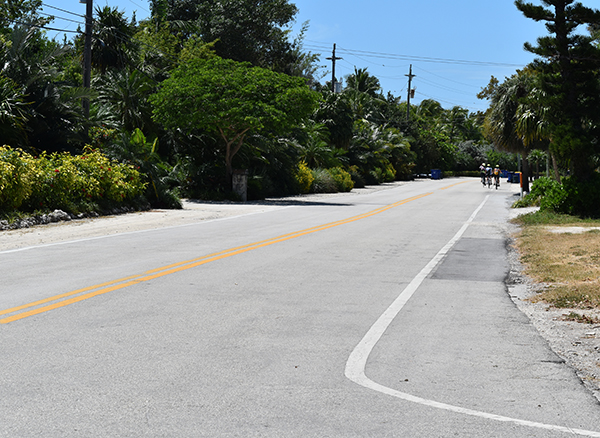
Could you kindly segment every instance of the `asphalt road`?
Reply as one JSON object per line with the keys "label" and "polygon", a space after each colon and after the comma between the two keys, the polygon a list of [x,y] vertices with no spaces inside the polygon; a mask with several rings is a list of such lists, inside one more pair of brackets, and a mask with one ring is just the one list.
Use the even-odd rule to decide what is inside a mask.
{"label": "asphalt road", "polygon": [[485,189],[475,180],[419,181],[372,194],[286,204],[275,210],[183,226],[0,252],[0,437],[527,437],[600,436],[600,405],[512,303],[503,283],[507,270],[504,228],[513,192],[504,187],[497,191]]}

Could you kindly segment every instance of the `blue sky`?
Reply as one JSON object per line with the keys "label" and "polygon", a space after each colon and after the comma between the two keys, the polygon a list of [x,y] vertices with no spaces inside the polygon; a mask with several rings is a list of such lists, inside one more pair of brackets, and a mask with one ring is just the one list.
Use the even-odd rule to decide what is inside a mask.
{"label": "blue sky", "polygon": [[[355,68],[365,68],[380,80],[383,91],[406,99],[409,67],[412,63],[414,77],[412,84],[416,91],[413,102],[417,104],[424,99],[436,99],[447,109],[457,105],[472,111],[485,110],[489,104],[476,98],[476,94],[487,85],[492,75],[502,80],[533,60],[533,56],[523,50],[523,43],[527,41],[534,43],[539,36],[547,35],[545,26],[524,17],[516,8],[512,0],[424,0],[396,1],[372,0],[368,2],[352,0],[291,0],[300,10],[293,30],[296,34],[304,22],[309,20],[309,28],[304,41],[305,50],[320,54],[326,81],[331,78],[331,62],[324,58],[331,57],[334,42],[337,48],[336,56],[344,58],[336,62],[336,75],[339,79],[353,72]],[[115,6],[129,15],[136,10],[138,20],[149,16],[149,7],[147,0],[94,0],[94,6]],[[44,4],[84,15],[86,6],[74,0],[44,0]],[[75,30],[78,24],[57,19],[53,26],[63,29]],[[45,11],[56,16],[77,20],[81,18],[47,7]],[[600,9],[600,0],[582,0],[585,6]],[[536,0],[531,0],[535,4],[542,4]]]}

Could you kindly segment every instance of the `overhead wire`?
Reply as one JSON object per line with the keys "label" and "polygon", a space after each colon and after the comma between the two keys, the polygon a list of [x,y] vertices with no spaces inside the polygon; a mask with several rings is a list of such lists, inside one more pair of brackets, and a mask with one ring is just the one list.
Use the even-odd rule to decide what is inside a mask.
{"label": "overhead wire", "polygon": [[19,25],[28,27],[32,27],[47,30],[59,32],[76,33],[80,33],[82,32],[76,30],[76,31],[64,29],[55,28],[44,25],[32,23],[23,22],[15,20],[12,21],[12,22]]}
{"label": "overhead wire", "polygon": [[47,4],[42,2],[42,6],[57,10],[58,10],[65,13],[71,14],[78,17],[85,18],[85,15],[83,15],[54,6]]}
{"label": "overhead wire", "polygon": [[70,22],[82,25],[86,23],[83,21],[78,21],[62,17],[60,17],[53,15],[41,12],[38,14],[45,16],[55,19],[59,19],[58,20]]}

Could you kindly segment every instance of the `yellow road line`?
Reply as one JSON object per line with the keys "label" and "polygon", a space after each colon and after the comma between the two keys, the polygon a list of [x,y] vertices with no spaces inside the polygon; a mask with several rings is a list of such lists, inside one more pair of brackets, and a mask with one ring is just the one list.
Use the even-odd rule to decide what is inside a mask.
{"label": "yellow road line", "polygon": [[[186,270],[249,251],[289,240],[309,234],[328,229],[376,215],[393,208],[430,195],[433,193],[429,192],[387,205],[363,214],[294,232],[257,242],[237,247],[189,260],[176,263],[147,271],[143,274],[134,275],[61,294],[12,308],[0,311],[0,315],[15,313],[14,315],[0,319],[0,324],[5,324],[62,307],[100,295],[121,289],[147,281]],[[19,311],[36,307],[27,311]],[[51,304],[46,304],[53,301],[58,301]]]}
{"label": "yellow road line", "polygon": [[458,183],[452,184],[448,186],[442,188],[439,190],[446,190],[450,188],[454,187],[458,185],[467,183],[472,181],[468,180],[470,181],[463,181]]}

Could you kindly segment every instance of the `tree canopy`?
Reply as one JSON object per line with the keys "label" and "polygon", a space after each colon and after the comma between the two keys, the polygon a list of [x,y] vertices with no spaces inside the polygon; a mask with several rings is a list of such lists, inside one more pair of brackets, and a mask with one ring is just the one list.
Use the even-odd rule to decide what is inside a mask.
{"label": "tree canopy", "polygon": [[531,67],[538,72],[539,84],[543,92],[537,95],[540,105],[548,108],[547,119],[552,151],[569,159],[574,176],[585,181],[591,177],[595,167],[593,157],[600,152],[600,146],[597,140],[600,133],[600,83],[599,79],[600,59],[600,48],[593,44],[593,37],[579,32],[580,26],[600,23],[600,11],[586,7],[573,0],[541,0],[546,7],[518,0],[514,4],[525,16],[534,20],[545,22],[549,35],[538,38],[536,46],[528,42],[524,44],[525,49],[539,56]]}
{"label": "tree canopy", "polygon": [[188,131],[203,130],[219,135],[225,143],[225,162],[228,175],[232,173],[232,160],[243,144],[248,133],[263,133],[271,131],[282,134],[289,131],[304,118],[314,111],[319,95],[308,88],[303,78],[295,78],[243,63],[213,57],[208,59],[200,59],[192,60],[174,70],[169,78],[163,82],[158,92],[149,98],[154,107],[154,118],[168,128],[177,128]]}

